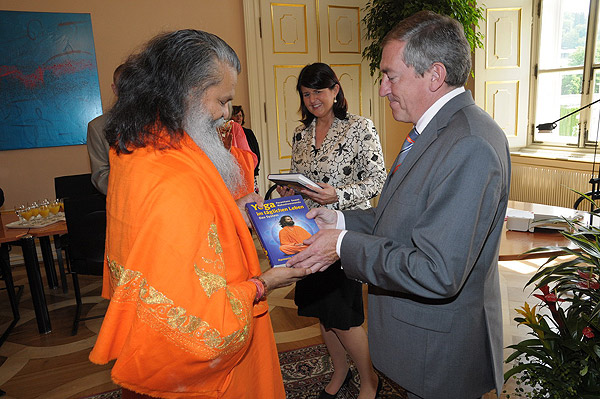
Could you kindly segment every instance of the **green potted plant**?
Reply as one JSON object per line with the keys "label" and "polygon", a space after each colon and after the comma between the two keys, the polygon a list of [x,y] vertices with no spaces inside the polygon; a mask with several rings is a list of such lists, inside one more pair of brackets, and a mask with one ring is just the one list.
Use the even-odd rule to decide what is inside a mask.
{"label": "green potted plant", "polygon": [[429,10],[441,14],[451,16],[460,22],[463,26],[472,50],[483,47],[483,35],[475,30],[483,16],[483,8],[478,6],[476,1],[470,0],[369,0],[365,8],[365,14],[363,18],[366,28],[366,37],[371,43],[362,51],[363,58],[369,59],[370,71],[372,76],[379,67],[381,55],[381,43],[385,35],[400,21],[422,10]]}
{"label": "green potted plant", "polygon": [[[552,256],[535,274],[525,286],[532,286],[541,293],[533,295],[541,301],[540,305],[530,306],[527,302],[520,309],[516,309],[519,314],[514,320],[529,329],[530,338],[509,347],[515,351],[506,359],[506,363],[512,363],[512,368],[504,374],[505,381],[515,377],[517,385],[516,396],[536,399],[547,398],[558,399],[575,398],[588,399],[600,397],[600,229],[577,220],[561,220],[569,224],[571,232],[561,232],[577,248],[557,247],[537,248],[528,252],[559,251],[557,255]],[[571,255],[555,265],[548,264],[563,255]],[[548,308],[549,314],[538,314],[538,306]],[[581,194],[587,200],[593,203],[592,199]]]}

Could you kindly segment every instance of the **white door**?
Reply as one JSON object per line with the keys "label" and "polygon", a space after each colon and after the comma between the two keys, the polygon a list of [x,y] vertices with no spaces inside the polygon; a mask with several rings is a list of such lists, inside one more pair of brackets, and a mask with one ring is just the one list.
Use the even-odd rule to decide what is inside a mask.
{"label": "white door", "polygon": [[349,112],[372,118],[378,127],[378,118],[373,117],[379,109],[372,99],[378,90],[369,74],[367,61],[363,62],[361,53],[364,46],[362,24],[364,0],[292,0],[281,2],[244,0],[250,99],[253,125],[258,122],[262,125],[253,131],[261,131],[258,138],[263,156],[260,180],[260,192],[264,193],[270,184],[266,179],[267,174],[288,171],[290,166],[292,133],[300,123],[300,98],[296,91],[297,76],[304,66],[316,62],[328,63],[338,76],[349,104]]}
{"label": "white door", "polygon": [[529,88],[531,47],[532,11],[532,0],[485,0],[485,4],[481,4],[485,9],[485,21],[481,21],[479,31],[484,34],[484,48],[475,50],[475,100],[477,104],[488,112],[500,126],[507,136],[511,148],[524,147],[527,142],[529,99]]}

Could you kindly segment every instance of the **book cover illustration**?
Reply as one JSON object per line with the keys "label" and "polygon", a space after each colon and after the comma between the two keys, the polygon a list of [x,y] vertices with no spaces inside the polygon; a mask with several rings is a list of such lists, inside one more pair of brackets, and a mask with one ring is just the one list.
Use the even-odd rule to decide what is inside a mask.
{"label": "book cover illustration", "polygon": [[266,255],[272,267],[283,266],[293,255],[308,247],[301,243],[319,230],[314,220],[306,218],[306,214],[309,210],[303,200],[301,194],[264,201],[263,207],[255,203],[246,203],[246,209]]}

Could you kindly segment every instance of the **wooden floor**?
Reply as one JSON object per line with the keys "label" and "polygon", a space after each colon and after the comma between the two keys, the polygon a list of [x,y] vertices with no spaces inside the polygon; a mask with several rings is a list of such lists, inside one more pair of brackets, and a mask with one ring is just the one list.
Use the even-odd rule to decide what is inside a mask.
{"label": "wooden floor", "polygon": [[[83,322],[76,336],[71,336],[71,327],[75,308],[70,277],[68,294],[63,294],[61,289],[50,290],[45,286],[53,331],[45,335],[38,334],[24,267],[19,260],[18,248],[10,254],[15,284],[25,286],[20,305],[21,319],[7,340],[0,348],[0,388],[7,392],[3,399],[73,399],[110,390],[116,387],[110,380],[110,365],[94,365],[87,360],[88,354],[94,344],[102,319]],[[269,297],[270,309],[278,350],[283,351],[322,343],[317,320],[297,316],[293,298],[293,286],[274,291]],[[523,328],[516,329],[514,308],[522,306],[524,300],[531,300],[522,288],[537,265],[530,262],[508,262],[500,266],[502,288],[504,319],[504,335],[506,345],[522,340],[526,332]],[[80,280],[85,302],[84,312],[90,315],[104,313],[108,302],[100,297],[101,278],[81,276]],[[0,290],[0,331],[12,320],[6,293]],[[485,399],[494,399],[497,395],[487,394]],[[266,262],[262,256],[261,264],[267,268]]]}

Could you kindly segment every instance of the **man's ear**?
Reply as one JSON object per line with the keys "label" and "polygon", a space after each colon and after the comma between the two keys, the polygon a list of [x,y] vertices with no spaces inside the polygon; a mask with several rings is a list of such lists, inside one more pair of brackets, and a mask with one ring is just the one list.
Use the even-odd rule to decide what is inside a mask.
{"label": "man's ear", "polygon": [[429,76],[430,81],[429,85],[432,92],[439,90],[445,82],[446,74],[446,70],[445,65],[439,62],[434,62],[431,66],[429,70]]}

